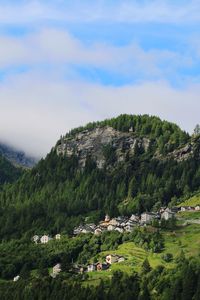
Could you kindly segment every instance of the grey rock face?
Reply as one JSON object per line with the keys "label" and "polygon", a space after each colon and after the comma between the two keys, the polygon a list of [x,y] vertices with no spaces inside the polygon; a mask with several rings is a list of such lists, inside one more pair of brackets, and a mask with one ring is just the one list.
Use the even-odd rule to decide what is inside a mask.
{"label": "grey rock face", "polygon": [[82,132],[77,134],[73,137],[69,136],[65,138],[61,139],[61,143],[57,146],[56,150],[58,155],[65,155],[70,157],[74,154],[79,157],[79,165],[84,168],[87,157],[89,156],[96,161],[96,163],[99,168],[103,168],[105,164],[106,160],[104,150],[106,146],[110,146],[115,152],[116,162],[120,162],[124,161],[127,155],[134,155],[136,147],[141,148],[145,151],[147,151],[150,143],[150,140],[146,138],[141,138],[135,137],[133,132],[122,132],[118,131],[111,127],[108,126],[104,127],[98,127],[94,129],[90,130],[86,130]]}

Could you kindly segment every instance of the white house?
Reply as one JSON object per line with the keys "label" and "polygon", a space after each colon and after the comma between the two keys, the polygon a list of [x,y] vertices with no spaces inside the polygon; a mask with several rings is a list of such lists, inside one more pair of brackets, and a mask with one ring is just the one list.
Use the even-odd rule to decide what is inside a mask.
{"label": "white house", "polygon": [[20,278],[19,274],[18,276],[14,277],[13,281],[16,282],[20,279]]}
{"label": "white house", "polygon": [[110,220],[110,216],[107,214],[105,217],[105,222],[109,222]]}
{"label": "white house", "polygon": [[96,270],[96,265],[95,264],[91,264],[87,266],[87,272],[92,272]]}
{"label": "white house", "polygon": [[36,244],[37,244],[39,240],[39,236],[38,235],[34,235],[32,238],[33,242]]}
{"label": "white house", "polygon": [[102,233],[102,229],[98,227],[98,228],[95,229],[94,234],[96,235],[100,235]]}
{"label": "white house", "polygon": [[109,224],[107,228],[108,231],[112,231],[117,227],[115,225]]}
{"label": "white house", "polygon": [[56,234],[55,237],[56,240],[60,240],[61,238],[61,234]]}
{"label": "white house", "polygon": [[56,273],[56,275],[60,273],[61,271],[61,265],[59,263],[57,264],[53,267],[53,274],[55,275]]}
{"label": "white house", "polygon": [[112,265],[110,264],[121,262],[125,260],[126,259],[122,256],[116,255],[109,254],[111,255],[107,255],[106,258],[106,263]]}
{"label": "white house", "polygon": [[197,205],[195,208],[196,211],[200,211],[200,205]]}
{"label": "white house", "polygon": [[132,214],[130,218],[131,221],[138,222],[139,221],[139,217],[136,215]]}
{"label": "white house", "polygon": [[167,220],[166,221],[175,217],[175,213],[174,213],[169,210],[165,210],[161,215],[161,219]]}
{"label": "white house", "polygon": [[146,213],[141,214],[141,222],[142,224],[146,224],[151,223],[152,220],[157,218],[157,214],[148,212],[144,212]]}
{"label": "white house", "polygon": [[120,232],[118,233],[123,233],[124,231],[125,230],[121,227],[117,227],[113,230]]}
{"label": "white house", "polygon": [[40,242],[43,244],[45,244],[49,242],[51,238],[47,235],[43,235],[40,239]]}

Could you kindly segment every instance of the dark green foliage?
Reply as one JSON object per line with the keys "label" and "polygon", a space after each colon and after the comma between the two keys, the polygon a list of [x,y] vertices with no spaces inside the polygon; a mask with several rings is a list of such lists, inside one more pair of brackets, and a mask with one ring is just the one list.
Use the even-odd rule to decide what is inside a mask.
{"label": "dark green foliage", "polygon": [[[87,125],[88,129],[98,126],[110,125],[121,131],[128,131],[131,127],[139,135],[146,135],[151,138],[152,147],[146,152],[135,153],[133,157],[127,157],[126,161],[117,164],[111,168],[98,169],[95,162],[88,157],[85,168],[81,171],[76,155],[70,158],[58,156],[55,150],[51,151],[43,161],[43,159],[29,172],[22,176],[16,184],[3,187],[0,193],[0,238],[19,237],[26,233],[30,236],[36,232],[41,233],[46,232],[54,234],[60,231],[71,233],[74,227],[84,221],[84,217],[89,216],[91,221],[97,222],[107,213],[113,216],[120,214],[129,215],[133,213],[140,213],[151,210],[155,204],[166,205],[174,197],[178,198],[191,192],[199,189],[200,173],[200,162],[198,156],[179,163],[172,159],[162,160],[153,158],[158,147],[157,143],[160,135],[168,133],[168,139],[163,143],[173,148],[186,142],[189,138],[187,134],[182,132],[176,125],[166,122],[162,122],[159,118],[146,116],[131,116],[123,115],[117,118],[96,124]],[[115,150],[109,145],[103,150],[108,164],[112,165],[115,160]],[[71,131],[71,136],[84,128]],[[197,142],[197,153],[200,147]]]}
{"label": "dark green foliage", "polygon": [[0,185],[5,183],[9,183],[13,182],[19,178],[23,171],[19,168],[17,168],[14,166],[6,159],[0,154]]}

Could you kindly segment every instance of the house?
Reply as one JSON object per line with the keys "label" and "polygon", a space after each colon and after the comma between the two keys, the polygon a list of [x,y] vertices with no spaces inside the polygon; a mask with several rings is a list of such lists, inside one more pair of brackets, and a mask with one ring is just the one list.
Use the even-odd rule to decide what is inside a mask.
{"label": "house", "polygon": [[91,264],[87,266],[87,272],[91,272],[96,271],[96,265],[95,264]]}
{"label": "house", "polygon": [[107,270],[109,267],[110,266],[106,263],[97,263],[96,266],[96,270],[98,271]]}
{"label": "house", "polygon": [[105,222],[109,222],[110,221],[110,217],[107,213],[105,217]]}
{"label": "house", "polygon": [[109,221],[109,225],[118,226],[119,225],[119,221],[115,218],[114,218]]}
{"label": "house", "polygon": [[93,229],[88,226],[84,226],[82,229],[81,233],[87,234],[88,233],[92,233],[93,231]]}
{"label": "house", "polygon": [[198,211],[200,211],[200,205],[196,205],[198,206],[195,206],[195,210]]}
{"label": "house", "polygon": [[18,276],[14,277],[13,280],[15,282],[17,282],[20,278],[19,274]]}
{"label": "house", "polygon": [[141,215],[141,221],[139,221],[143,224],[147,224],[152,223],[150,222],[154,219],[158,219],[158,215],[156,213],[146,212],[142,214]]}
{"label": "house", "polygon": [[167,221],[170,219],[174,218],[175,217],[175,213],[168,209],[166,209],[161,215],[161,219],[163,219]]}
{"label": "house", "polygon": [[39,236],[38,235],[34,235],[32,238],[33,242],[36,244],[37,244],[39,240]]}
{"label": "house", "polygon": [[99,227],[97,227],[94,232],[95,235],[100,235],[102,233],[102,229]]}
{"label": "house", "polygon": [[114,230],[120,232],[118,233],[123,233],[124,231],[123,227],[119,227],[119,226],[114,229]]}
{"label": "house", "polygon": [[106,258],[106,263],[112,265],[110,264],[121,262],[125,260],[126,259],[122,256],[116,255],[114,255],[110,254],[112,255],[107,255]]}
{"label": "house", "polygon": [[188,206],[182,206],[181,209],[182,212],[187,211],[193,211],[196,209],[194,207]]}
{"label": "house", "polygon": [[40,242],[43,244],[44,244],[48,243],[51,239],[48,235],[44,235],[40,238]]}
{"label": "house", "polygon": [[128,232],[132,232],[134,228],[135,225],[132,225],[128,223],[127,225],[126,223],[126,227],[125,225],[124,229],[127,233]]}
{"label": "house", "polygon": [[130,220],[135,222],[139,222],[139,216],[132,214],[130,218]]}
{"label": "house", "polygon": [[115,230],[116,226],[111,224],[109,224],[107,228],[108,231],[112,231]]}
{"label": "house", "polygon": [[57,274],[56,275],[60,273],[61,271],[61,264],[57,263],[59,264],[56,264],[53,268],[53,274]]}
{"label": "house", "polygon": [[83,227],[81,226],[74,228],[73,234],[75,235],[79,235],[82,231]]}
{"label": "house", "polygon": [[56,234],[55,237],[56,240],[60,240],[61,238],[61,234]]}

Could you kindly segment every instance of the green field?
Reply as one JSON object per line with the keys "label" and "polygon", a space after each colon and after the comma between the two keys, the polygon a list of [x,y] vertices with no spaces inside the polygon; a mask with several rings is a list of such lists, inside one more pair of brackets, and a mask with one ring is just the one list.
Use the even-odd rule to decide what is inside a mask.
{"label": "green field", "polygon": [[[130,274],[134,271],[139,271],[140,273],[142,263],[147,257],[152,268],[154,268],[159,265],[163,265],[167,268],[171,268],[175,267],[175,260],[178,255],[183,251],[186,257],[194,256],[198,257],[200,253],[200,225],[192,224],[193,225],[182,226],[178,226],[177,229],[172,232],[168,231],[162,231],[165,241],[165,249],[160,253],[152,253],[143,249],[143,248],[137,246],[132,242],[127,242],[119,246],[117,250],[101,252],[98,257],[99,261],[104,262],[107,254],[116,254],[124,256],[127,259],[123,262],[119,263],[114,263],[109,269],[105,271],[95,272],[88,273],[89,277],[85,283],[95,285],[99,283],[100,279],[104,279],[105,280],[111,278],[114,271],[119,270],[123,271]],[[169,253],[173,254],[174,259],[171,263],[166,263],[162,258],[163,253]]]}
{"label": "green field", "polygon": [[186,200],[178,205],[178,207],[185,206],[193,206],[200,205],[200,194],[196,194],[196,195]]}

